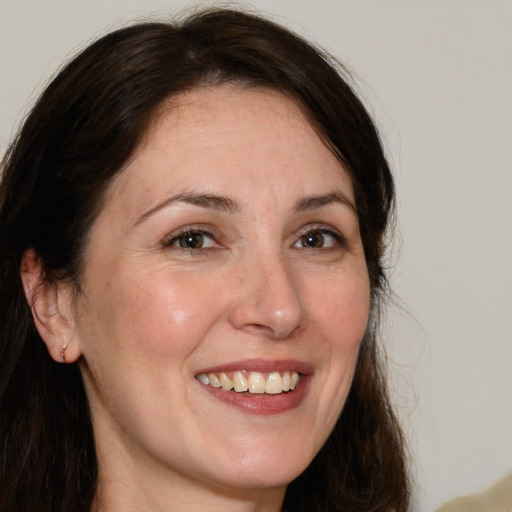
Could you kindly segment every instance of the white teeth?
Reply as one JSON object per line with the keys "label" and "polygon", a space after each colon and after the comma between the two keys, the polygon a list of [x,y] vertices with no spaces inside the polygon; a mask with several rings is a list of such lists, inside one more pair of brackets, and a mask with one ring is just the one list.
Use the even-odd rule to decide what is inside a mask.
{"label": "white teeth", "polygon": [[299,377],[298,373],[294,372],[292,372],[290,376],[290,390],[295,390],[296,387],[299,381]]}
{"label": "white teeth", "polygon": [[233,373],[233,379],[230,379],[224,371],[219,374],[213,373],[202,373],[197,375],[197,379],[202,383],[217,388],[221,388],[226,391],[234,390],[235,392],[242,393],[247,391],[253,394],[271,394],[273,395],[294,390],[300,381],[301,376],[298,372],[292,371],[287,371],[282,374],[279,372],[273,372],[269,374],[265,374],[260,372],[248,372],[241,370]]}
{"label": "white teeth", "polygon": [[208,376],[209,384],[213,386],[213,387],[220,388],[222,384],[218,377],[214,374],[213,373],[209,373]]}
{"label": "white teeth", "polygon": [[226,391],[232,390],[234,386],[232,381],[227,377],[225,373],[221,372],[223,373],[220,373],[220,380],[222,388],[223,389]]}
{"label": "white teeth", "polygon": [[279,372],[273,372],[268,376],[266,384],[266,390],[265,390],[267,394],[278,394],[282,392],[282,379]]}
{"label": "white teeth", "polygon": [[241,371],[237,371],[234,375],[233,380],[234,390],[237,392],[244,392],[248,390],[247,381],[245,377],[243,375]]}
{"label": "white teeth", "polygon": [[197,375],[197,379],[202,383],[207,385],[211,382],[209,378],[205,373],[200,373],[202,374]]}
{"label": "white teeth", "polygon": [[251,372],[249,379],[249,393],[260,393],[258,394],[265,393],[266,384],[264,377],[261,373],[257,372]]}
{"label": "white teeth", "polygon": [[290,374],[289,372],[285,372],[283,375],[282,384],[282,390],[285,391],[289,391],[290,389],[290,383],[291,381]]}

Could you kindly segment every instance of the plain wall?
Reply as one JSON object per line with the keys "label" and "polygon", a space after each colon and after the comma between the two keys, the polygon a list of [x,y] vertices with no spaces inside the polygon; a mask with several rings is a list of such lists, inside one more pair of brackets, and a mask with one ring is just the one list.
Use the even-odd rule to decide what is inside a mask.
{"label": "plain wall", "polygon": [[[384,340],[390,353],[393,389],[409,439],[415,483],[415,511],[428,512],[453,496],[485,488],[512,467],[512,210],[512,3],[508,0],[254,0],[251,5],[322,45],[350,67],[381,128],[397,180],[398,192],[398,223],[392,260],[392,283],[399,305],[390,306]],[[173,0],[89,0],[83,3],[66,0],[0,0],[0,153],[4,152],[21,118],[45,82],[66,59],[94,37],[131,20],[154,16],[162,17],[185,6],[211,4]]]}

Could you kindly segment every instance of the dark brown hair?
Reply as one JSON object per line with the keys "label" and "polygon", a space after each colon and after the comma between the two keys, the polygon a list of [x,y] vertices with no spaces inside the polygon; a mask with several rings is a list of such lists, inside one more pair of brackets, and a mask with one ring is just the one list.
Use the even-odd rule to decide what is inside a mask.
{"label": "dark brown hair", "polygon": [[100,210],[106,188],[140,144],[163,102],[178,93],[198,87],[227,83],[270,88],[294,98],[351,175],[372,292],[372,316],[361,347],[351,391],[343,411],[329,439],[306,471],[288,486],[284,507],[288,512],[368,511],[406,511],[409,496],[402,436],[388,398],[376,342],[377,319],[386,284],[383,268],[384,238],[394,200],[393,182],[374,124],[350,86],[348,72],[295,34],[258,16],[223,9],[201,12],[177,24],[156,22],[137,24],[108,34],[84,50],[59,73],[42,94],[4,158],[0,198],[0,507],[3,512],[35,511],[90,511],[96,489],[97,465],[87,399],[77,365],[65,365],[52,362],[34,325],[20,279],[20,262],[25,251],[31,247],[41,260],[47,281],[66,279],[79,286],[83,252],[92,223]]}

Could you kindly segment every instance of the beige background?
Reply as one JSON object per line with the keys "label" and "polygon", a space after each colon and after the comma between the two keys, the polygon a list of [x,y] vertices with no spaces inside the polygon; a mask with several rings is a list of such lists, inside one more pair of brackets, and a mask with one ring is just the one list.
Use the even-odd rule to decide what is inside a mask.
{"label": "beige background", "polygon": [[[382,131],[396,175],[399,195],[398,228],[393,259],[393,286],[400,304],[390,308],[386,339],[392,361],[394,391],[410,441],[415,482],[415,511],[428,512],[452,496],[485,488],[512,467],[512,346],[511,342],[512,322],[512,1],[501,0],[254,0],[251,4],[322,45],[349,65],[359,80],[360,91],[371,105]],[[0,0],[0,150],[3,154],[17,124],[41,87],[58,66],[91,38],[131,20],[180,10],[184,6],[210,4],[180,0]]]}

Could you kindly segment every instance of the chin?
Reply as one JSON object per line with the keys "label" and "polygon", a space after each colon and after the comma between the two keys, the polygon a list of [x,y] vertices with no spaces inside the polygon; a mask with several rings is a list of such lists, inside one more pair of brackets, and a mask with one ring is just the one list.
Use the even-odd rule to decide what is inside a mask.
{"label": "chin", "polygon": [[[237,457],[235,461],[231,460],[227,462],[222,480],[224,487],[246,491],[285,487],[302,473],[310,463],[314,455],[309,458],[305,457],[303,452],[299,447],[293,450],[292,454],[290,450],[261,450],[257,450],[253,448],[247,450],[245,457]],[[217,471],[217,478],[221,475]]]}

